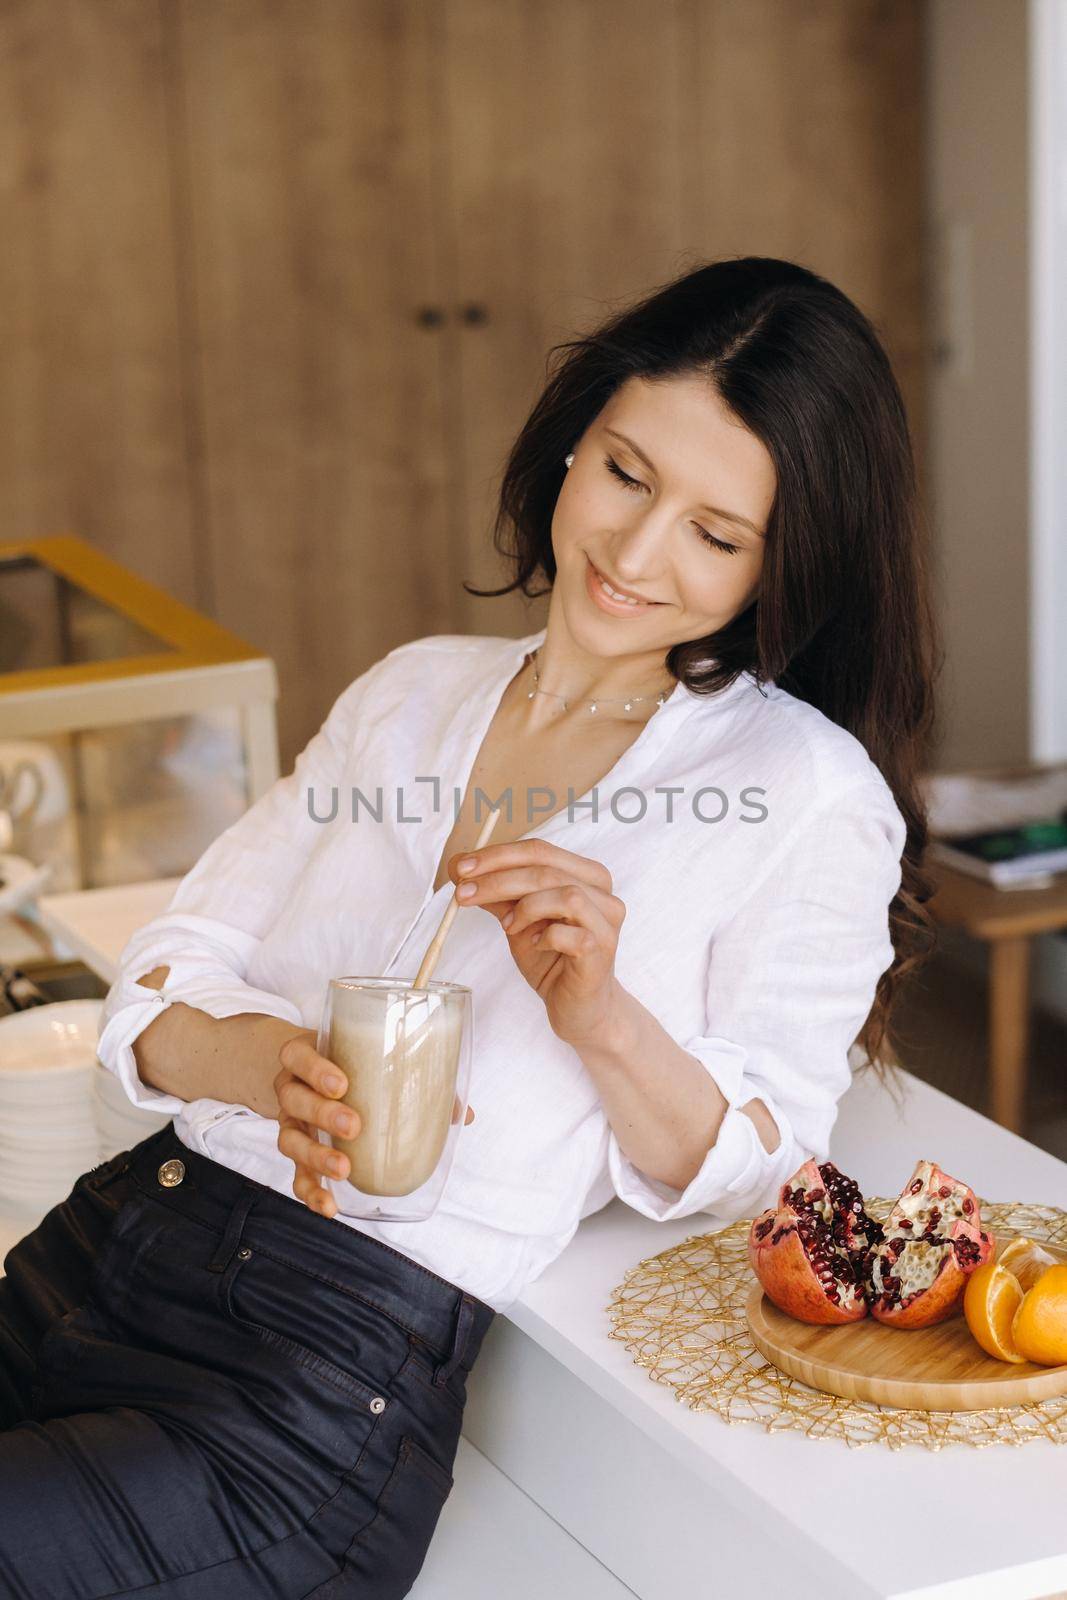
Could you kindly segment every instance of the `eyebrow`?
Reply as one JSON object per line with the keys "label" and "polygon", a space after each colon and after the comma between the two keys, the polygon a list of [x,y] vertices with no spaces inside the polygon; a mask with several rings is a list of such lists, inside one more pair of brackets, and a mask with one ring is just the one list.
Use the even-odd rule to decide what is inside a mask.
{"label": "eyebrow", "polygon": [[[749,520],[743,516],[712,505],[702,505],[699,509],[709,512],[713,515],[733,523],[751,532],[760,539],[765,539],[765,534]],[[616,430],[606,426],[604,431],[624,444],[640,459],[653,474],[658,476],[655,466],[635,442]]]}

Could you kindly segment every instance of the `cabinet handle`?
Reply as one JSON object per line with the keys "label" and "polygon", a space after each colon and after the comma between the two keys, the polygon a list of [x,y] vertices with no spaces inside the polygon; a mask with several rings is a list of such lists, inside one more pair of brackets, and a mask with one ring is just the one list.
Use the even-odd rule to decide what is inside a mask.
{"label": "cabinet handle", "polygon": [[488,322],[488,309],[484,304],[476,303],[469,303],[462,307],[460,315],[463,322],[469,325],[480,325]]}
{"label": "cabinet handle", "polygon": [[445,321],[445,315],[439,306],[422,306],[415,313],[415,322],[424,327],[430,328],[439,326]]}

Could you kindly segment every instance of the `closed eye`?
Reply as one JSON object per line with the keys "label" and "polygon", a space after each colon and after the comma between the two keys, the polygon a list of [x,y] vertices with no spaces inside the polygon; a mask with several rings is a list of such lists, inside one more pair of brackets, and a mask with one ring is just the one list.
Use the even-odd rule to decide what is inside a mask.
{"label": "closed eye", "polygon": [[[639,493],[646,490],[647,486],[626,474],[610,454],[605,456],[605,465],[611,474],[628,490]],[[737,553],[739,547],[727,543],[717,538],[699,524],[694,523],[693,525],[704,542],[725,553],[732,554]]]}

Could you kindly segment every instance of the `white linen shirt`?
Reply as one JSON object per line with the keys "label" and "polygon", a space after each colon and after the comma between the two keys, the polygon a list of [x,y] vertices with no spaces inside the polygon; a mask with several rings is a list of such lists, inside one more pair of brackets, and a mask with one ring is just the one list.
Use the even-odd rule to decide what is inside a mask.
{"label": "white linen shirt", "polygon": [[[546,819],[525,833],[606,864],[627,910],[617,944],[616,977],[711,1074],[729,1104],[714,1146],[684,1192],[640,1172],[623,1153],[580,1055],[552,1032],[542,1001],[518,971],[497,918],[479,906],[459,908],[434,974],[473,989],[474,1053],[468,1097],[476,1118],[461,1129],[447,1186],[432,1218],[391,1223],[346,1215],[347,1182],[329,1179],[339,1218],[502,1310],[565,1248],[581,1220],[617,1196],[644,1216],[661,1220],[706,1211],[723,1223],[756,1213],[806,1158],[825,1159],[839,1098],[850,1082],[849,1053],[893,955],[887,909],[900,884],[905,825],[888,785],[860,742],[808,704],[747,674],[710,699],[678,683],[604,779],[567,809],[568,796],[543,796]],[[479,748],[502,694],[546,629],[521,639],[446,635],[418,638],[391,651],[344,690],[293,769],[212,844],[177,888],[167,910],[130,938],[103,1010],[99,1054],[135,1104],[171,1115],[185,1145],[292,1198],[293,1162],[276,1149],[278,1124],[244,1107],[205,1098],[188,1103],[141,1082],[131,1046],[145,1026],[176,1000],[220,1018],[256,1011],[317,1028],[329,977],[382,974],[411,979],[455,889],[431,887]],[[757,1096],[769,1108],[781,1137],[770,1153],[740,1106]],[[135,981],[162,964],[171,970],[160,992]],[[516,817],[527,818],[525,790],[513,796]]]}

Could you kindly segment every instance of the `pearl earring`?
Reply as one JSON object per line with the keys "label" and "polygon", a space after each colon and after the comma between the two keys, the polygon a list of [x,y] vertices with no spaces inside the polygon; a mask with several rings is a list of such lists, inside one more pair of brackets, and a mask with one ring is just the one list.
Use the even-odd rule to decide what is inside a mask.
{"label": "pearl earring", "polygon": [[565,464],[568,469],[570,468],[575,458],[573,451],[565,457]]}

